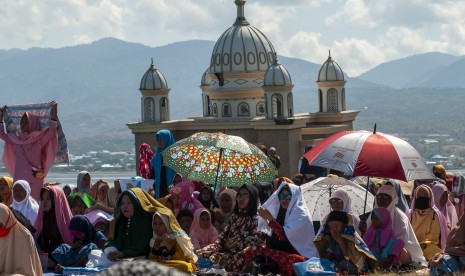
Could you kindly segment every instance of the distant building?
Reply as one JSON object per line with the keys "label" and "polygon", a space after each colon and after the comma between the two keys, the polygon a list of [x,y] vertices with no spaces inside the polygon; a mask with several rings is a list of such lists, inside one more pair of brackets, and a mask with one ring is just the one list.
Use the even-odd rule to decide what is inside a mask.
{"label": "distant building", "polygon": [[319,140],[339,131],[350,130],[359,111],[346,109],[345,88],[346,81],[342,69],[332,58],[330,54],[320,69],[317,79],[318,91],[309,91],[309,93],[318,93],[319,109],[315,112],[295,114],[293,103],[293,85],[291,76],[284,66],[277,59],[277,54],[271,42],[261,31],[249,24],[244,13],[245,0],[235,0],[237,11],[237,17],[233,25],[220,36],[213,48],[209,66],[200,78],[203,117],[192,117],[180,120],[170,120],[170,103],[168,82],[153,62],[143,76],[140,83],[141,101],[141,114],[142,122],[127,124],[135,136],[135,149],[137,157],[140,144],[147,143],[156,149],[154,134],[161,129],[169,129],[177,141],[200,131],[213,132],[224,132],[228,134],[240,136],[252,143],[275,147],[281,159],[280,175],[291,176],[297,173],[298,158],[303,154],[304,147],[309,144],[316,144]]}

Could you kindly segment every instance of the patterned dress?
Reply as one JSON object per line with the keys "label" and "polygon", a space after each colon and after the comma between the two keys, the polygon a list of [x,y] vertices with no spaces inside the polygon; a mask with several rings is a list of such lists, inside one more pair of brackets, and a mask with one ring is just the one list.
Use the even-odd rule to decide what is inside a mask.
{"label": "patterned dress", "polygon": [[217,241],[197,251],[197,256],[204,258],[210,258],[213,262],[218,264],[224,268],[229,272],[237,272],[242,270],[246,266],[245,253],[245,249],[249,244],[246,237],[256,237],[257,221],[257,217],[252,218],[240,212],[239,215],[233,214],[228,224],[220,235]]}

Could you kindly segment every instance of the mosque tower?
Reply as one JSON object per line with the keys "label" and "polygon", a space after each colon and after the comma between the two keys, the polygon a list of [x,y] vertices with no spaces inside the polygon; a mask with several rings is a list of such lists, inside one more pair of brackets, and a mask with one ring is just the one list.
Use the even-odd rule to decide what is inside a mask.
{"label": "mosque tower", "polygon": [[345,90],[345,83],[344,74],[340,66],[333,60],[331,56],[331,52],[329,50],[329,55],[327,60],[322,66],[319,71],[317,82],[318,88],[319,112],[330,113],[346,111]]}
{"label": "mosque tower", "polygon": [[170,120],[169,107],[169,95],[170,89],[164,76],[155,66],[152,59],[150,67],[144,74],[140,83],[140,91],[142,95],[141,102],[141,111],[142,109],[141,119],[143,123],[158,123]]}
{"label": "mosque tower", "polygon": [[208,89],[210,88],[211,80],[211,79],[208,73],[209,69],[208,67],[202,76],[200,87],[202,91],[202,97],[203,113],[203,117],[207,117],[212,115],[211,102],[210,98],[208,95]]}
{"label": "mosque tower", "polygon": [[266,109],[266,118],[275,120],[286,119],[294,116],[293,100],[293,96],[292,92],[293,86],[290,74],[284,66],[279,63],[277,59],[276,59],[266,72],[264,79],[264,85]]}

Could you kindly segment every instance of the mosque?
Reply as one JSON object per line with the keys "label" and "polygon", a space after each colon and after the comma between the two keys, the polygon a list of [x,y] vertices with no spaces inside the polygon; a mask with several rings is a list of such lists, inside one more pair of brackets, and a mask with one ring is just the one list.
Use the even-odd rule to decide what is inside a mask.
{"label": "mosque", "polygon": [[170,89],[161,71],[152,64],[142,77],[140,84],[141,100],[141,114],[142,122],[126,124],[135,136],[135,147],[137,156],[140,144],[147,143],[156,149],[154,136],[158,130],[169,129],[177,141],[200,131],[211,132],[224,132],[228,134],[240,136],[251,143],[275,147],[281,159],[280,175],[293,177],[297,172],[298,160],[302,154],[305,146],[315,144],[320,140],[334,133],[346,130],[352,130],[354,121],[359,111],[355,110],[346,110],[345,89],[346,82],[342,69],[329,55],[316,76],[318,91],[307,91],[311,93],[318,93],[319,110],[314,112],[295,114],[293,106],[293,85],[291,76],[284,66],[277,59],[277,54],[270,40],[258,29],[250,25],[244,14],[245,0],[234,0],[237,10],[237,17],[233,25],[220,36],[212,51],[210,65],[200,78],[200,85],[203,113],[203,117],[191,117],[180,120],[170,120]]}

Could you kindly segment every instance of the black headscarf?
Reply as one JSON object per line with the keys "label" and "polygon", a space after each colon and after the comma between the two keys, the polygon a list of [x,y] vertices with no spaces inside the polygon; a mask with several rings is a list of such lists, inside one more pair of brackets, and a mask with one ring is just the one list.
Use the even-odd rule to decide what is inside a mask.
{"label": "black headscarf", "polygon": [[245,189],[249,194],[249,204],[245,213],[239,212],[239,208],[237,203],[238,197],[236,197],[236,204],[234,209],[234,213],[238,215],[248,216],[249,217],[253,218],[257,216],[258,203],[259,201],[258,196],[258,192],[257,188],[252,185],[243,184],[240,188],[238,192],[238,196],[240,191],[240,190]]}
{"label": "black headscarf", "polygon": [[[197,200],[207,209],[211,209],[211,205],[213,205],[213,208],[218,208],[219,206],[214,196],[214,192],[213,192],[212,188],[208,187],[209,186],[205,186],[200,189],[199,194],[197,197]],[[208,201],[204,201],[202,198],[202,194],[203,190],[208,190],[210,194],[210,200]]]}
{"label": "black headscarf", "polygon": [[93,225],[91,223],[88,218],[82,215],[77,215],[72,218],[70,222],[69,229],[81,232],[85,234],[85,239],[84,237],[83,245],[86,245],[92,242],[95,242],[96,232],[94,229]]}

